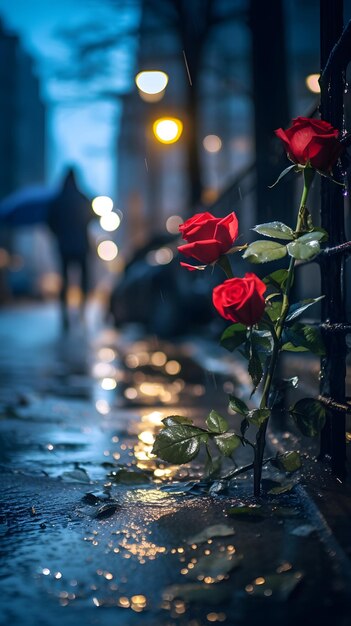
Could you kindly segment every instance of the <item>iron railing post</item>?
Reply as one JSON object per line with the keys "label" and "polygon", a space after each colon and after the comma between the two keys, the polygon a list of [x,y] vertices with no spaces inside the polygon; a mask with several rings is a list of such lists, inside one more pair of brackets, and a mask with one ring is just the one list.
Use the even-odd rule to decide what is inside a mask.
{"label": "iron railing post", "polygon": [[[320,0],[321,67],[323,68],[321,79],[321,101],[320,110],[322,119],[329,122],[341,132],[343,128],[344,69],[338,59],[332,59],[331,54],[343,31],[343,1]],[[322,322],[346,323],[344,274],[345,266],[344,254],[321,257],[321,290],[325,297],[322,306]],[[327,354],[322,361],[321,384],[321,395],[333,398],[337,402],[345,403],[346,349],[345,333],[324,333]],[[321,224],[329,233],[329,246],[337,246],[345,242],[344,219],[344,199],[342,187],[324,178],[321,185]],[[330,457],[333,473],[343,479],[345,475],[346,446],[345,433],[345,414],[329,409],[327,423],[322,433],[320,454],[322,458]],[[343,182],[342,173],[337,171],[334,177],[339,182]],[[327,65],[335,61],[332,68]]]}

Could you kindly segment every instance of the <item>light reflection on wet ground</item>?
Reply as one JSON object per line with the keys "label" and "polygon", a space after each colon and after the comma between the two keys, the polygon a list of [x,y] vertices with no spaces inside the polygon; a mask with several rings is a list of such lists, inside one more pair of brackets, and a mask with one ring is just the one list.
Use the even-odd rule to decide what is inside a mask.
{"label": "light reflection on wet ground", "polygon": [[[293,493],[270,499],[268,515],[238,520],[227,513],[232,506],[252,503],[242,479],[229,495],[213,497],[188,490],[189,481],[201,477],[199,464],[179,468],[157,461],[151,453],[154,437],[164,417],[175,412],[200,420],[214,404],[222,409],[223,388],[243,395],[246,383],[240,372],[237,381],[225,362],[218,365],[218,372],[207,372],[191,359],[191,344],[174,346],[152,339],[140,341],[105,329],[84,331],[79,327],[65,339],[59,336],[57,314],[52,308],[32,308],[2,312],[0,336],[1,414],[0,425],[3,508],[0,526],[2,553],[2,606],[4,623],[51,626],[89,624],[108,625],[115,619],[121,624],[201,626],[213,622],[243,625],[254,623],[259,616],[272,624],[290,623],[311,611],[320,623],[344,624],[346,587],[333,554],[327,554],[298,496]],[[197,544],[188,541],[205,529],[217,526],[217,532]],[[173,480],[174,490],[166,490]]]}

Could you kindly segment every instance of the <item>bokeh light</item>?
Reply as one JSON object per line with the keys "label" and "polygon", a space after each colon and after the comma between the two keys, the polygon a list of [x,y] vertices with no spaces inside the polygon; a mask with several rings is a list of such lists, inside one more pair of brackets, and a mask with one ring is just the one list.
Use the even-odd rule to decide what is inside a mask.
{"label": "bokeh light", "polygon": [[310,92],[315,93],[315,94],[320,93],[320,87],[319,82],[320,74],[316,73],[315,74],[311,74],[306,77],[305,81],[306,85]]}
{"label": "bokeh light", "polygon": [[168,81],[168,76],[165,72],[157,70],[146,70],[138,73],[135,79],[136,84],[139,90],[147,94],[157,94],[163,91],[167,85]]}
{"label": "bokeh light", "polygon": [[104,261],[112,261],[117,257],[118,253],[118,247],[113,241],[109,240],[104,240],[98,244],[97,249],[97,253],[100,259]]}
{"label": "bokeh light", "polygon": [[101,216],[102,216],[111,212],[113,208],[113,201],[110,197],[106,196],[98,196],[93,199],[92,204],[92,208],[96,215]]}
{"label": "bokeh light", "polygon": [[173,252],[170,248],[166,247],[162,247],[157,250],[151,251],[146,255],[146,259],[149,265],[155,266],[158,265],[166,265],[172,261],[174,256]]}
{"label": "bokeh light", "polygon": [[162,143],[168,144],[175,143],[180,137],[182,133],[183,129],[183,124],[180,119],[174,118],[160,118],[154,122],[153,127],[153,131],[156,138]]}
{"label": "bokeh light", "polygon": [[216,153],[220,151],[222,147],[222,141],[219,136],[212,134],[211,134],[204,137],[203,142],[203,146],[206,151],[210,153]]}
{"label": "bokeh light", "polygon": [[179,234],[179,225],[183,223],[183,218],[177,215],[172,215],[167,219],[166,224],[166,229],[169,233],[174,234]]}
{"label": "bokeh light", "polygon": [[110,212],[105,214],[101,216],[100,221],[100,225],[103,230],[110,232],[115,231],[119,226],[121,222],[120,218],[118,214],[112,211]]}

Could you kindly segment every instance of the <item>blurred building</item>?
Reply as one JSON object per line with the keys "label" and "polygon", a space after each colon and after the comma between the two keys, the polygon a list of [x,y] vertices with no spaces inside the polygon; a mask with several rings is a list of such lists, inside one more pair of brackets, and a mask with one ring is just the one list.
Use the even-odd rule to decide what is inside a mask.
{"label": "blurred building", "polygon": [[[45,176],[45,108],[40,92],[40,87],[31,58],[24,50],[18,37],[8,32],[0,21],[0,190],[0,200],[18,189],[31,185],[44,182]],[[0,231],[0,300],[5,299],[9,293],[24,293],[30,291],[34,273],[36,241],[37,233],[28,231],[24,232],[14,231],[2,227]],[[24,257],[26,262],[24,267]]]}
{"label": "blurred building", "polygon": [[41,98],[39,82],[34,70],[32,59],[22,48],[18,37],[7,32],[0,22],[0,181],[0,199],[16,189],[30,184],[43,182],[45,177],[45,107]]}

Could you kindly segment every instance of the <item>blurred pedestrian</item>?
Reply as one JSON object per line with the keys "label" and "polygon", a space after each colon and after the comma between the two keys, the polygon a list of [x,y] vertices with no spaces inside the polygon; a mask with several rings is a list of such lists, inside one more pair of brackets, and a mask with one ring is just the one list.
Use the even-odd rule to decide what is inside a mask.
{"label": "blurred pedestrian", "polygon": [[90,200],[78,189],[74,169],[70,168],[65,177],[61,188],[50,204],[48,216],[48,224],[56,239],[61,266],[62,283],[60,293],[60,299],[62,322],[63,329],[67,330],[69,325],[69,315],[67,298],[71,268],[76,267],[79,271],[82,296],[81,311],[83,316],[85,302],[88,290],[88,259],[89,251],[88,224],[92,217]]}

